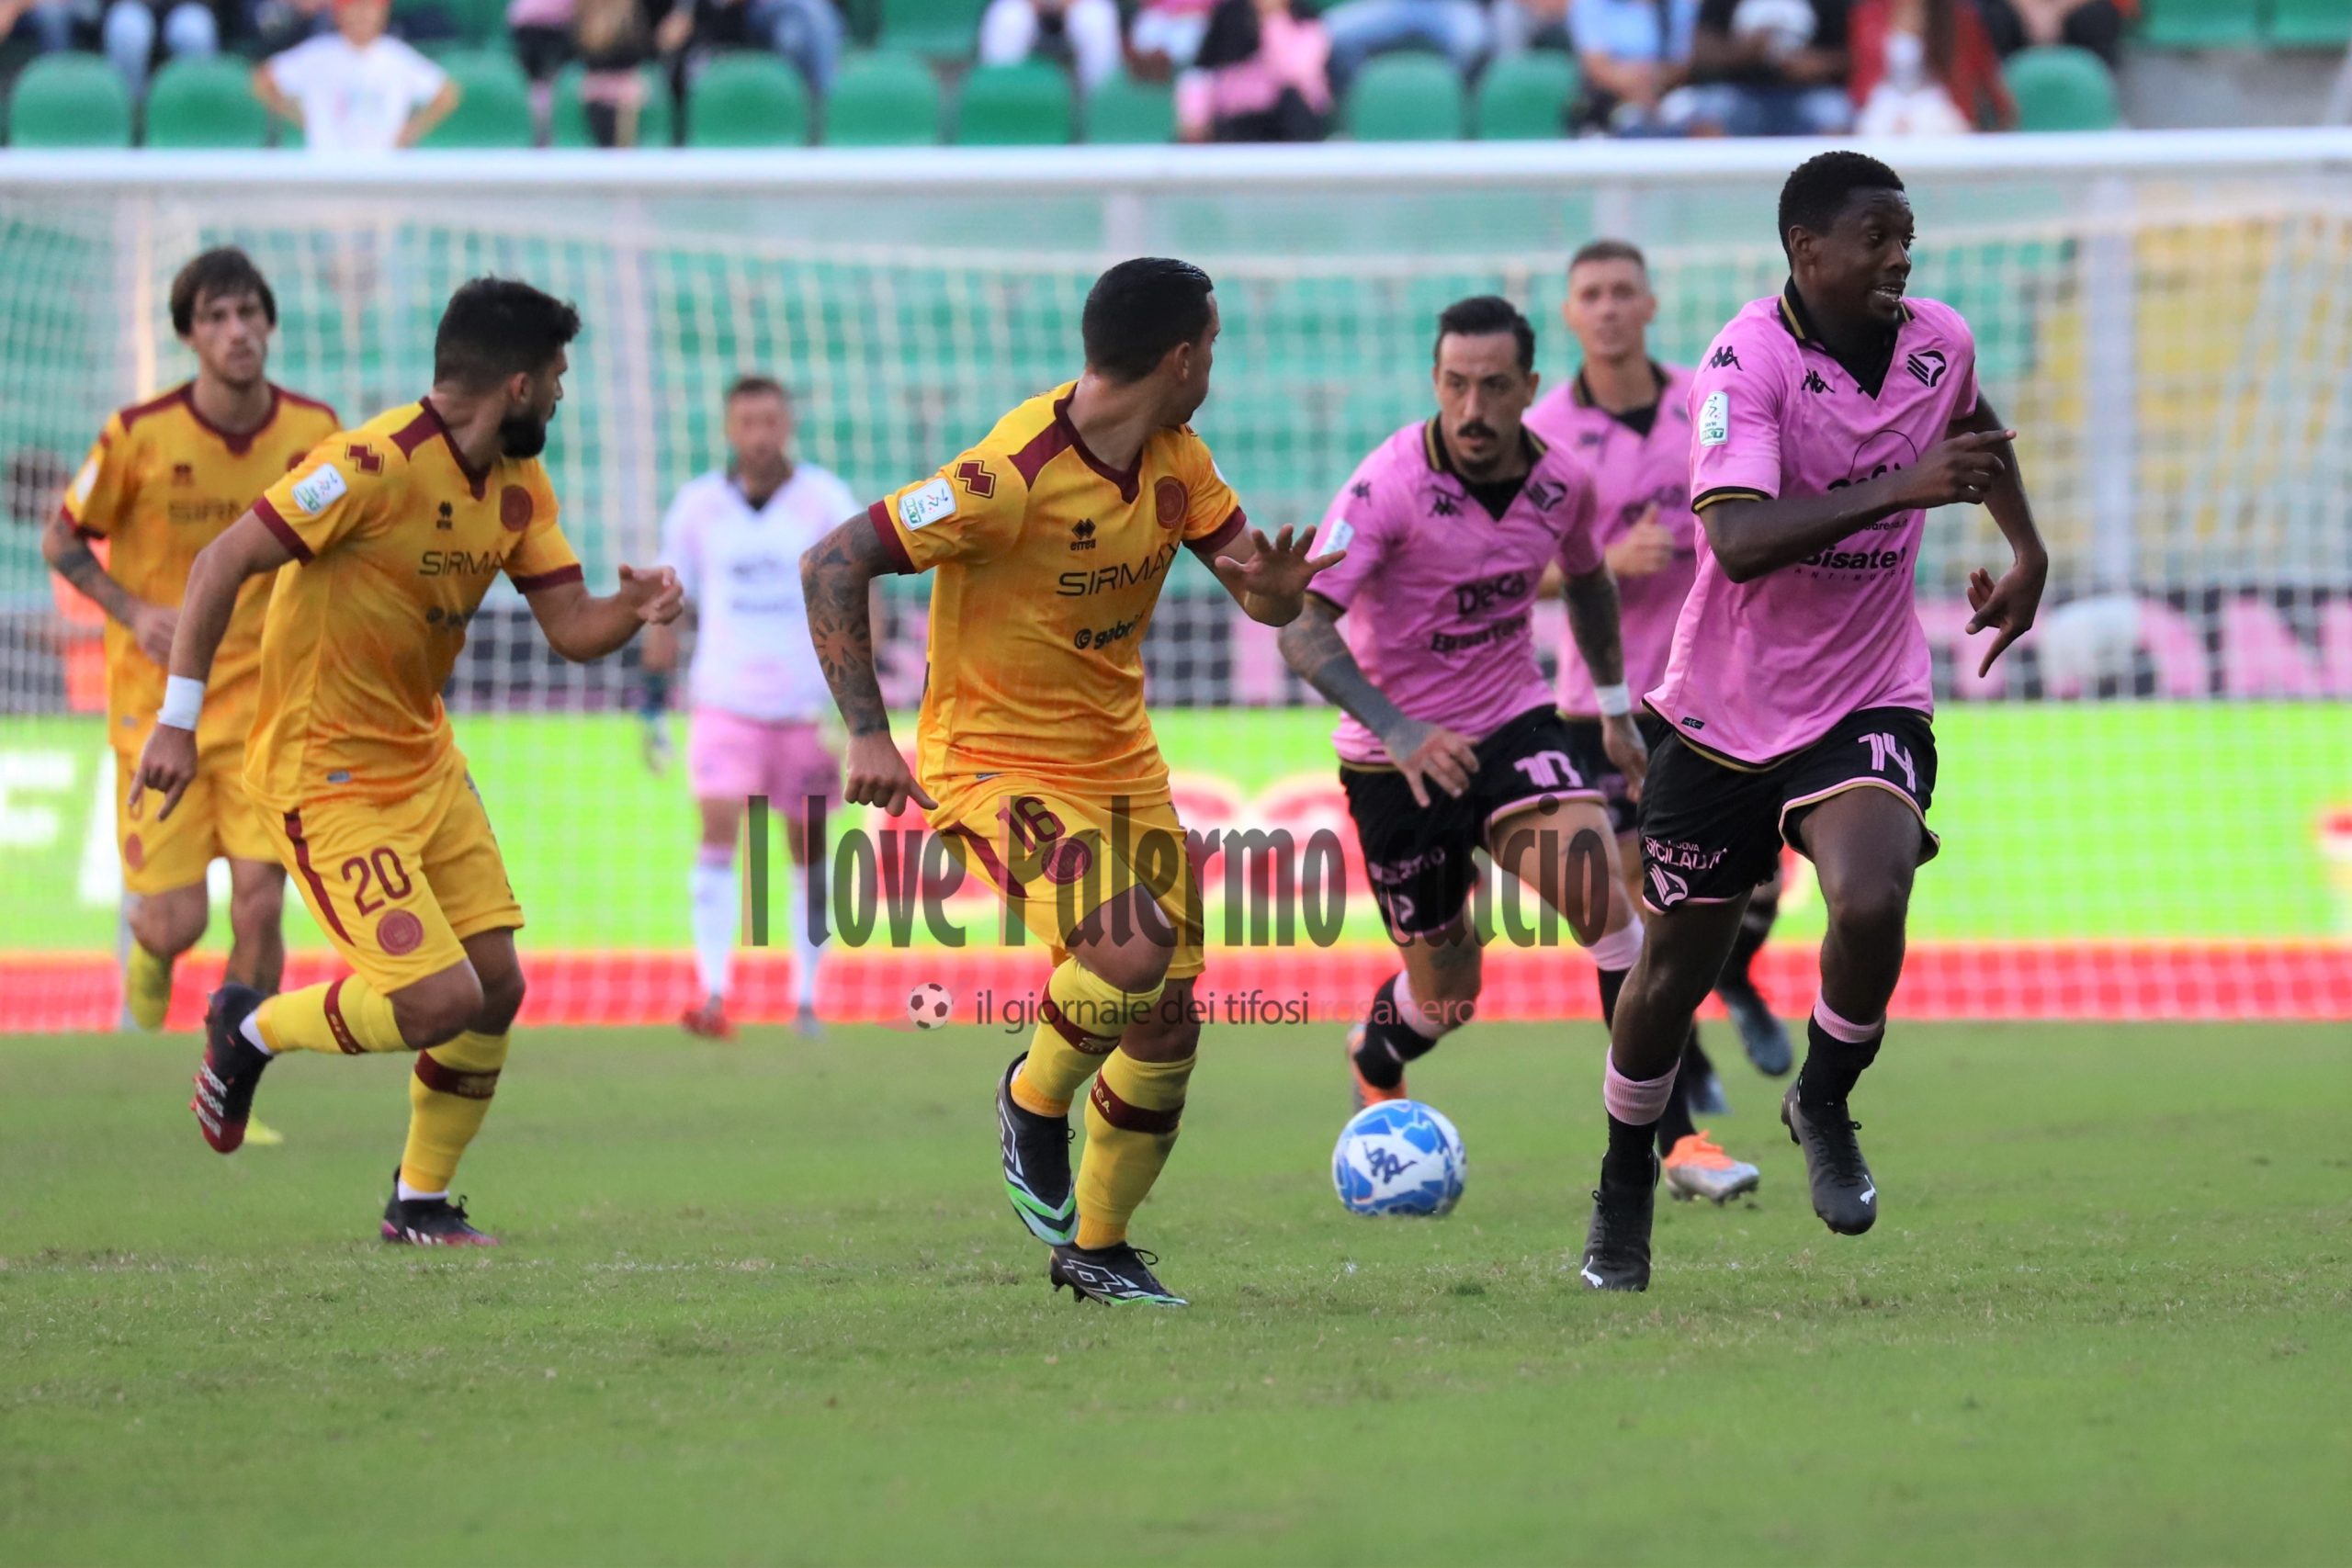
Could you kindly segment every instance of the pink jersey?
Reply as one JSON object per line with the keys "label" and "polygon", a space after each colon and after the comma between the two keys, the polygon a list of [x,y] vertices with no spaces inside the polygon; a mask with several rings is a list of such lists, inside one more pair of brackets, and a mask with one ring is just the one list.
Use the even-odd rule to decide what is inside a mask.
{"label": "pink jersey", "polygon": [[[1480,740],[1519,714],[1551,703],[1533,649],[1530,610],[1544,567],[1556,559],[1570,575],[1588,575],[1602,562],[1590,477],[1567,451],[1528,433],[1533,466],[1498,520],[1473,495],[1452,468],[1431,423],[1405,426],[1366,457],[1334,501],[1317,536],[1317,553],[1345,547],[1349,558],[1316,579],[1313,591],[1349,613],[1341,625],[1359,663],[1372,682],[1405,714]],[[1333,735],[1342,759],[1380,764],[1389,760],[1377,737],[1351,716]]]}
{"label": "pink jersey", "polygon": [[[1723,573],[1701,533],[1696,581],[1677,626],[1667,672],[1647,701],[1690,743],[1739,765],[1764,766],[1808,746],[1851,712],[1881,705],[1932,712],[1929,649],[1915,611],[1914,580],[1925,513],[1915,510],[1888,516],[1805,559],[1740,585]],[[1919,461],[1978,400],[1973,337],[1963,319],[1948,306],[1924,298],[1909,300],[1878,387],[1857,379],[1877,367],[1846,367],[1813,334],[1792,287],[1784,295],[1751,302],[1718,334],[1689,392],[1693,434],[1690,487],[1698,513],[1720,501],[1819,494]]]}
{"label": "pink jersey", "polygon": [[[1659,398],[1645,430],[1595,405],[1582,377],[1544,397],[1526,415],[1527,423],[1547,441],[1570,450],[1591,474],[1597,499],[1600,538],[1604,548],[1625,534],[1654,506],[1657,523],[1672,536],[1674,554],[1666,568],[1651,575],[1618,578],[1625,682],[1634,693],[1645,692],[1664,676],[1679,614],[1696,576],[1698,523],[1690,506],[1690,413],[1687,400],[1692,371],[1652,364]],[[1599,713],[1593,681],[1571,636],[1564,636],[1559,652],[1558,706],[1567,716],[1590,716]]]}

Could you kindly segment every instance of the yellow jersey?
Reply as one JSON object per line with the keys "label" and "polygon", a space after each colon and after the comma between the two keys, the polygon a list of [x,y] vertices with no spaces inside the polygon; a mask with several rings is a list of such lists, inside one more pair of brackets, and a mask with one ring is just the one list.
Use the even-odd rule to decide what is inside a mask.
{"label": "yellow jersey", "polygon": [[955,781],[999,772],[1031,775],[1102,798],[1124,795],[1141,804],[1168,798],[1168,773],[1145,710],[1142,639],[1179,547],[1210,555],[1245,527],[1244,513],[1201,439],[1186,426],[1154,432],[1131,468],[1117,471],[1089,451],[1068,415],[1074,382],[1023,402],[934,475],[873,503],[868,517],[899,573],[936,571],[928,625],[929,673],[918,727],[918,774],[933,795]]}
{"label": "yellow jersey", "polygon": [[[269,412],[253,432],[234,435],[211,425],[195,407],[192,382],[111,415],[62,501],[64,515],[85,537],[108,539],[107,570],[130,592],[151,603],[176,607],[183,600],[187,575],[197,555],[246,512],[258,495],[339,425],[331,407],[271,385]],[[245,584],[214,660],[197,738],[200,749],[243,744],[253,725],[258,683],[259,646],[272,581],[265,577]],[[118,750],[136,754],[161,705],[167,671],[141,649],[130,630],[108,617],[104,635],[109,739]]]}
{"label": "yellow jersey", "polygon": [[428,398],[330,437],[253,505],[296,561],[280,572],[262,635],[259,713],[246,757],[246,787],[255,799],[282,811],[330,796],[402,797],[424,784],[455,750],[441,695],[465,642],[466,626],[500,570],[526,593],[581,580],[580,562],[558,526],[556,495],[539,460],[501,457],[486,471],[469,468]]}

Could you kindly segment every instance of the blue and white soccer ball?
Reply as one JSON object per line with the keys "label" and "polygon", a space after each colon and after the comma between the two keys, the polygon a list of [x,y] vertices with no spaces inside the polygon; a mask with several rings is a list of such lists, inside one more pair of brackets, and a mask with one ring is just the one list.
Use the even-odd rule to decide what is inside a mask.
{"label": "blue and white soccer ball", "polygon": [[1464,1189],[1466,1160],[1460,1134],[1446,1117],[1430,1106],[1408,1100],[1375,1103],[1352,1117],[1342,1129],[1332,1159],[1333,1180],[1340,1201],[1357,1214],[1439,1216],[1452,1212]]}

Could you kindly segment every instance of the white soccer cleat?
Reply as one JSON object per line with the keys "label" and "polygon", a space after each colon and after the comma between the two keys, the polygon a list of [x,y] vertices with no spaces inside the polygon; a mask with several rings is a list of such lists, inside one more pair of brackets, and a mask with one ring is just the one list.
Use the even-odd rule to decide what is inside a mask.
{"label": "white soccer cleat", "polygon": [[1663,1162],[1664,1180],[1677,1201],[1702,1198],[1720,1204],[1736,1196],[1756,1190],[1761,1180],[1758,1168],[1732,1158],[1711,1140],[1705,1129],[1679,1139]]}

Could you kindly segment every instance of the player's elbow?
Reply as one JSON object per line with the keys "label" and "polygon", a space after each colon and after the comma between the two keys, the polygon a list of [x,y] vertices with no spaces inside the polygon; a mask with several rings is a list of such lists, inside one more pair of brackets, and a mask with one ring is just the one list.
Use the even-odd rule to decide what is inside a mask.
{"label": "player's elbow", "polygon": [[74,526],[62,512],[52,514],[43,529],[40,543],[42,558],[51,570],[62,572],[79,540]]}
{"label": "player's elbow", "polygon": [[1720,571],[1733,583],[1747,583],[1763,575],[1770,567],[1750,546],[1748,532],[1739,526],[1740,519],[1736,503],[1722,503],[1701,513],[1711,552]]}

